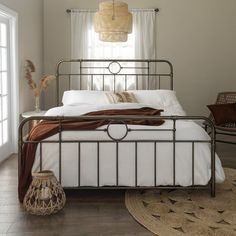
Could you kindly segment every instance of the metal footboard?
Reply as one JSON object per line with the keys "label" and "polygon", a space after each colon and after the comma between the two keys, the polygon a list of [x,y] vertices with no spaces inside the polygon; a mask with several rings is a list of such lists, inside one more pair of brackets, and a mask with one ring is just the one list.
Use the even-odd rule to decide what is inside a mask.
{"label": "metal footboard", "polygon": [[[22,121],[19,127],[19,174],[22,166],[26,160],[23,154],[23,146],[28,143],[33,143],[39,145],[40,161],[40,170],[43,170],[43,157],[42,146],[46,143],[55,143],[59,145],[59,152],[58,156],[59,168],[59,182],[61,182],[63,174],[62,161],[62,143],[73,143],[77,145],[78,149],[77,166],[78,164],[78,185],[72,189],[76,189],[143,189],[149,188],[164,189],[209,189],[212,197],[215,197],[215,129],[211,120],[205,117],[199,116],[90,116],[68,117],[56,117],[41,116],[37,117],[33,117],[25,119]],[[62,124],[64,120],[82,121],[83,120],[108,120],[109,124],[103,128],[99,128],[93,131],[106,133],[107,139],[103,140],[82,140],[78,139],[74,140],[64,140],[62,134],[63,131]],[[157,186],[157,144],[161,144],[163,143],[170,143],[173,147],[173,184],[166,186]],[[96,181],[97,183],[95,187],[81,185],[81,148],[83,143],[95,143],[97,146],[96,160],[97,164],[97,177]],[[34,120],[39,121],[43,120],[52,121],[58,121],[59,126],[58,133],[58,140],[27,141],[23,136],[23,132],[25,125]],[[209,143],[211,150],[211,178],[208,184],[204,186],[195,185],[195,145],[198,143]],[[135,182],[133,187],[120,185],[119,176],[120,167],[119,162],[120,155],[119,150],[119,146],[123,143],[134,143],[135,163],[135,174],[134,178]],[[176,183],[176,162],[178,161],[176,158],[176,145],[179,143],[186,143],[191,144],[191,164],[192,184],[186,187],[178,186]],[[143,143],[153,143],[153,186],[139,186],[138,181],[138,145]],[[100,179],[101,172],[100,153],[100,146],[104,143],[113,143],[115,146],[116,167],[114,175],[115,177],[115,182],[114,186],[101,186]],[[177,125],[176,127],[178,121],[200,121],[206,123],[211,131],[211,133],[208,140],[191,139],[189,140],[181,140],[176,138]],[[150,127],[146,129],[136,129],[129,125],[127,125],[127,120],[160,120],[171,121],[171,128],[165,129],[160,126],[156,127]],[[171,135],[171,139],[164,139],[158,138],[149,140],[140,138],[138,139],[130,140],[127,138],[129,133],[135,131],[140,133],[145,132],[169,132]],[[124,134],[120,137],[115,137],[111,130],[114,123],[122,124],[124,128]],[[89,132],[92,130],[83,130],[83,132]],[[76,163],[72,163],[73,166]]]}

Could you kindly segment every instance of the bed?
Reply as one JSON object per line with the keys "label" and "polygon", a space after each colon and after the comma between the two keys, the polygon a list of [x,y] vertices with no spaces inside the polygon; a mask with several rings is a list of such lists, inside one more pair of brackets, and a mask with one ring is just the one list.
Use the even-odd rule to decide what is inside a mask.
{"label": "bed", "polygon": [[[51,109],[42,117],[27,118],[21,122],[19,129],[19,179],[28,161],[24,151],[24,145],[36,145],[35,153],[31,168],[32,172],[48,169],[53,170],[60,183],[67,189],[89,189],[93,188],[106,189],[146,188],[193,189],[205,188],[210,190],[211,196],[215,196],[215,183],[224,181],[224,172],[219,158],[215,152],[215,134],[214,126],[208,118],[200,116],[187,116],[179,103],[173,88],[173,67],[169,61],[162,60],[71,60],[69,61],[60,61],[57,67],[57,107]],[[23,138],[23,131],[26,124],[33,120],[57,122],[57,132],[43,139],[28,140]],[[108,104],[107,94],[123,90],[135,95],[136,102]],[[63,127],[64,122],[81,122],[85,120],[91,122],[104,122],[95,128],[67,130]],[[160,115],[151,115],[147,113],[126,113],[122,111],[139,111],[143,109],[164,110]],[[206,122],[212,131],[210,137],[200,125]],[[147,125],[140,121],[151,122],[162,121],[161,125]],[[77,90],[72,89],[73,83],[77,86]],[[112,110],[116,113],[104,113]],[[59,106],[61,100],[63,105]]]}

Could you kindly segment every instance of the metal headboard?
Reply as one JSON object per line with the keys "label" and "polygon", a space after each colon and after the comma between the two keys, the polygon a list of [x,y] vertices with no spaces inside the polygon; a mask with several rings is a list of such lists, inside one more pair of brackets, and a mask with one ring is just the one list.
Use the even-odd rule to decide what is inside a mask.
{"label": "metal headboard", "polygon": [[[169,61],[165,60],[122,60],[94,59],[81,59],[77,60],[63,60],[58,63],[56,75],[57,97],[57,105],[60,105],[60,97],[65,90],[71,90],[73,84],[76,84],[76,89],[111,91],[124,90],[122,91],[131,90],[137,90],[144,89],[148,90],[155,89],[159,89],[163,88],[162,84],[168,80],[167,88],[173,90],[173,66]],[[110,80],[110,86],[106,86],[106,80]],[[99,80],[100,86],[96,86]],[[130,86],[129,81],[133,81]]]}

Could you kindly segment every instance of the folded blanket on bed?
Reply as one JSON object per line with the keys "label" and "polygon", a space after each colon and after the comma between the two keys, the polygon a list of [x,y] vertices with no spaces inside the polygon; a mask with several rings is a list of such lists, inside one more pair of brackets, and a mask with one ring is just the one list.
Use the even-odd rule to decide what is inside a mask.
{"label": "folded blanket on bed", "polygon": [[[19,180],[18,187],[19,200],[22,202],[25,195],[32,180],[31,171],[34,161],[35,155],[37,148],[37,144],[31,143],[26,143],[23,148],[22,156],[23,162],[21,167]],[[108,116],[134,115],[141,116],[159,116],[163,110],[154,109],[152,108],[145,107],[138,109],[130,109],[116,110],[118,109],[110,110],[106,110],[87,113],[85,116],[99,116],[103,115]],[[32,129],[27,140],[30,141],[40,141],[58,133],[60,128],[59,121],[42,121]],[[88,120],[63,120],[61,123],[61,128],[63,131],[80,130],[93,130],[109,123],[109,120]],[[149,125],[158,126],[163,124],[164,120],[159,119],[157,120],[131,120],[127,121],[127,124],[136,125]]]}

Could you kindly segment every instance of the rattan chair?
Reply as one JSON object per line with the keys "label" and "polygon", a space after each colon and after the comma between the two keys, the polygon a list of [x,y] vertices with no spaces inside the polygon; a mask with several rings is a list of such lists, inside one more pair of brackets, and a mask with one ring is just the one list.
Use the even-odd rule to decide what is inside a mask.
{"label": "rattan chair", "polygon": [[[236,123],[226,123],[228,124],[220,125],[215,125],[216,133],[216,142],[226,143],[231,144],[236,144],[236,138],[233,140],[225,140],[223,137],[225,136],[236,137]],[[220,92],[217,97],[216,104],[221,104],[236,103],[236,92]],[[212,114],[210,114],[209,118],[215,123]],[[222,135],[222,138],[224,139],[218,138],[218,135]],[[205,127],[207,131],[207,126],[205,126]]]}

